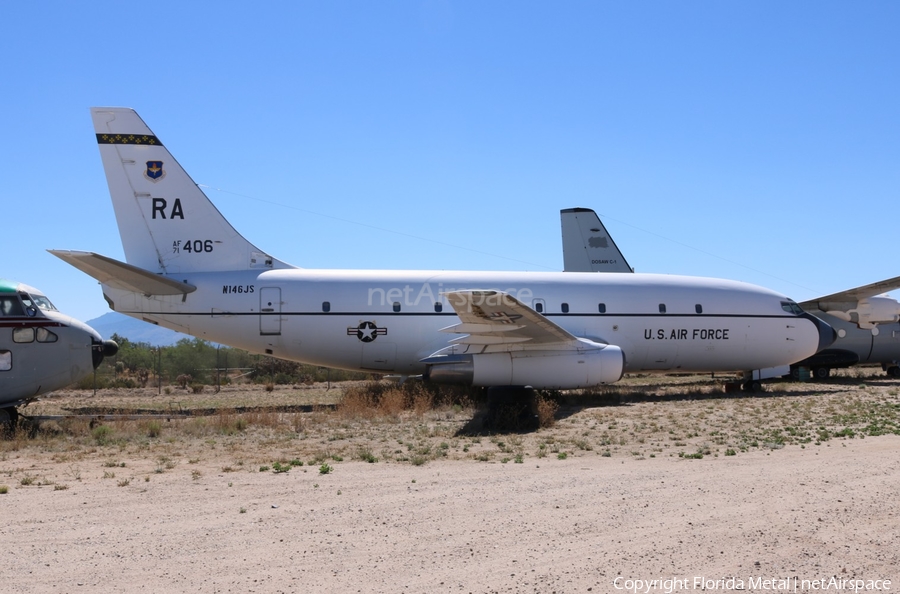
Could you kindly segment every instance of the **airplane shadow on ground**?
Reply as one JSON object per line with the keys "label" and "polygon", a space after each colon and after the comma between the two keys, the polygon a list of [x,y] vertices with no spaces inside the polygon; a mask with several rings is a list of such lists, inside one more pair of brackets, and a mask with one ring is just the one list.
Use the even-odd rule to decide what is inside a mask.
{"label": "airplane shadow on ground", "polygon": [[101,416],[124,415],[142,415],[184,417],[196,417],[211,416],[224,413],[234,414],[279,412],[290,413],[310,413],[316,411],[334,411],[338,407],[334,404],[298,405],[250,406],[244,406],[225,408],[205,408],[171,409],[164,410],[122,407],[98,407],[92,406],[63,408],[71,415]]}
{"label": "airplane shadow on ground", "polygon": [[[857,387],[861,385],[876,387],[900,386],[900,382],[888,377],[860,378],[837,377],[821,381],[804,382],[804,388],[787,390],[786,386],[795,386],[797,382],[790,380],[776,380],[765,383],[763,391],[753,392],[713,390],[708,390],[716,385],[708,381],[689,382],[677,385],[686,392],[658,394],[661,384],[633,387],[626,391],[622,390],[588,394],[555,394],[546,396],[558,405],[554,420],[561,421],[589,409],[629,407],[637,404],[732,399],[772,400],[784,397],[818,397],[828,392],[822,388],[838,386],[845,387]],[[482,404],[468,422],[454,434],[458,437],[486,436],[515,433],[531,433],[539,429],[535,418],[520,419],[499,427],[486,423],[489,414],[486,406]]]}

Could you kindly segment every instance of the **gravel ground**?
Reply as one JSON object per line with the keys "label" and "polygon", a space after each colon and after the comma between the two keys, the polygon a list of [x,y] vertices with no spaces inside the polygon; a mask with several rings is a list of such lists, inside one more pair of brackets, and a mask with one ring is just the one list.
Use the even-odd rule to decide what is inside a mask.
{"label": "gravel ground", "polygon": [[[1,592],[27,593],[96,591],[129,592],[581,592],[800,591],[896,591],[900,585],[900,508],[897,500],[900,435],[815,437],[815,426],[839,414],[831,432],[850,422],[837,404],[854,401],[853,410],[896,407],[896,383],[863,386],[855,379],[818,398],[809,386],[763,399],[671,399],[614,406],[561,408],[557,427],[519,436],[459,436],[471,413],[440,412],[409,420],[352,422],[320,412],[309,413],[289,439],[282,430],[266,428],[233,436],[180,433],[165,427],[159,437],[101,442],[78,436],[8,442],[0,448],[0,508],[6,513],[0,526]],[[791,410],[810,424],[809,438],[740,449],[740,429],[718,444],[722,420],[775,427]],[[448,444],[447,453],[415,464],[402,456],[382,457],[392,442],[411,440],[414,432]],[[376,464],[338,457],[309,459],[316,447],[348,452],[359,447],[362,439],[379,455]],[[286,472],[259,471],[259,465],[295,455],[307,462]],[[521,463],[500,456],[515,443]],[[644,437],[639,427],[662,424]],[[682,455],[706,447],[703,458]]]}

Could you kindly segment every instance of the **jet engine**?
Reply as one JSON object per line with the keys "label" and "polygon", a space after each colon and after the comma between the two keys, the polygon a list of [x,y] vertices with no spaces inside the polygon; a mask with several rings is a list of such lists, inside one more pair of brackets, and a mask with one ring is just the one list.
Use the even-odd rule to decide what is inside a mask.
{"label": "jet engine", "polygon": [[437,356],[425,360],[427,366],[424,379],[438,383],[452,383],[479,386],[531,386],[538,389],[576,389],[616,382],[622,377],[624,370],[624,354],[618,346],[607,345],[602,348],[579,351],[533,351],[529,350],[506,352]]}
{"label": "jet engine", "polygon": [[894,323],[900,321],[900,302],[887,297],[872,297],[857,301],[855,308],[840,309],[836,307],[832,309],[821,308],[828,314],[848,322],[857,324],[859,328],[870,329],[875,329],[878,324]]}

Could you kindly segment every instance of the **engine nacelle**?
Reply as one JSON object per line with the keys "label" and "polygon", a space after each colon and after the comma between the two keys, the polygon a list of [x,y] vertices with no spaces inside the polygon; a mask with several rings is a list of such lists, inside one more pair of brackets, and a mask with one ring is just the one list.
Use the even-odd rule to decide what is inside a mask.
{"label": "engine nacelle", "polygon": [[848,322],[856,323],[861,328],[870,329],[880,324],[894,323],[900,321],[900,303],[896,300],[885,297],[872,297],[858,301],[854,309],[840,310],[828,310],[826,313]]}
{"label": "engine nacelle", "polygon": [[618,381],[624,373],[624,355],[620,347],[608,345],[600,349],[591,349],[578,352],[564,351],[522,351],[450,356],[446,362],[429,362],[424,379],[438,383],[453,383],[480,386],[531,386],[537,389],[569,389],[586,388]]}

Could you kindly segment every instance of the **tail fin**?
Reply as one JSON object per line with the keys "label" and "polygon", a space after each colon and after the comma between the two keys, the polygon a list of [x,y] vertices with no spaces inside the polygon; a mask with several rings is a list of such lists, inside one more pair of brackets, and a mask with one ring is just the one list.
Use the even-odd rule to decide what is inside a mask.
{"label": "tail fin", "polygon": [[195,272],[282,268],[292,267],[273,258],[252,245],[233,228],[142,120],[133,109],[97,107],[90,109],[127,263],[155,273],[176,274]]}
{"label": "tail fin", "polygon": [[631,268],[594,211],[585,207],[560,210],[565,272],[634,272]]}

